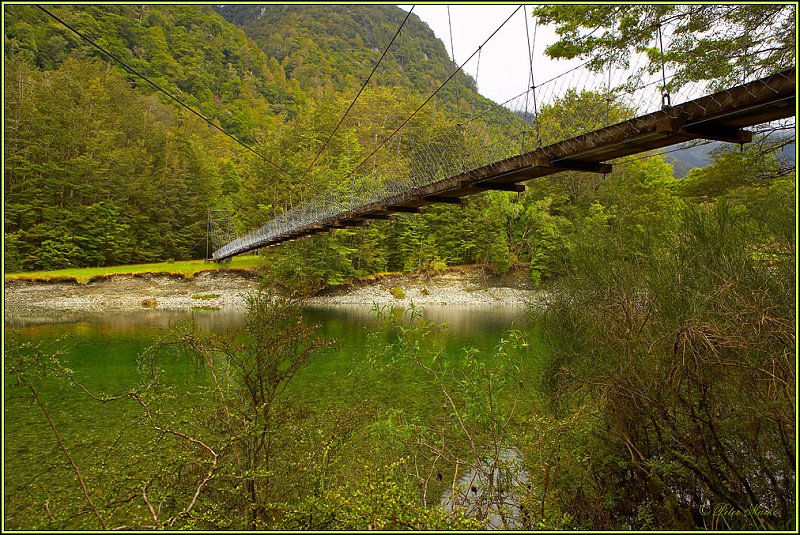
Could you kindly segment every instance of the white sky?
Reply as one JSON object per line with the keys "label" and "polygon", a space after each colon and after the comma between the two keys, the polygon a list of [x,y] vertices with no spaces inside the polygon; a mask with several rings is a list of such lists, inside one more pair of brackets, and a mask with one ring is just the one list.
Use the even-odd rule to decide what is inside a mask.
{"label": "white sky", "polygon": [[[481,50],[479,66],[477,54],[463,69],[477,80],[479,93],[496,102],[501,103],[523,92],[529,87],[530,61],[526,43],[525,12],[528,18],[528,34],[533,42],[535,21],[531,16],[532,6],[528,5],[518,11]],[[488,5],[449,5],[453,33],[453,45],[456,63],[460,66],[521,4],[495,4]],[[534,79],[537,85],[581,62],[564,60],[556,61],[549,60],[544,54],[544,48],[556,40],[556,35],[552,27],[541,27],[536,28],[536,37],[533,58]],[[426,23],[443,43],[449,55],[451,50],[448,16],[448,4],[417,4],[412,11]],[[412,5],[400,5],[407,12]]]}

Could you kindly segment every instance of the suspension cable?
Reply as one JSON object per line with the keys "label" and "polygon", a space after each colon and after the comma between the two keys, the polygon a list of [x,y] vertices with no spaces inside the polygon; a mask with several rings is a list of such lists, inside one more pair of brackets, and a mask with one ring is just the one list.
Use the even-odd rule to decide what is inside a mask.
{"label": "suspension cable", "polygon": [[[608,66],[608,76],[606,96],[606,125],[608,125],[610,121],[611,95],[611,88],[612,68],[614,59],[612,54],[609,59]],[[612,20],[611,33],[612,42],[614,38],[616,20]]]}
{"label": "suspension cable", "polygon": [[338,123],[316,155],[311,163],[300,178],[298,182],[302,181],[314,165],[331,140],[333,136],[339,128],[351,110],[362,93],[388,52],[390,48],[395,41],[416,5],[412,6],[389,43],[386,47],[383,53],[362,85],[359,91]]}
{"label": "suspension cable", "polygon": [[199,118],[228,137],[266,162],[285,175],[291,178],[290,174],[251,147],[240,140],[232,134],[183,102],[163,88],[139,72],[128,65],[118,57],[101,46],[64,21],[60,18],[40,5],[35,6],[109,57],[121,65],[127,71],[139,77],[149,84],[158,91],[162,93]]}
{"label": "suspension cable", "polygon": [[[532,86],[533,74],[533,62],[530,37],[527,16],[527,11],[524,5],[523,8],[523,18],[525,23],[526,39],[526,51],[529,56],[529,64],[530,66],[528,82],[528,87]],[[525,96],[525,112],[527,116],[528,110],[528,103],[529,91],[526,91]]]}
{"label": "suspension cable", "polygon": [[[532,43],[529,36],[529,29],[526,11],[524,11],[525,17],[526,43],[531,43],[530,46],[526,46],[529,54],[529,87],[533,102],[534,112],[533,116],[531,118],[531,125],[535,119],[536,136],[537,134],[536,145],[537,147],[541,146],[541,139],[540,126],[538,118],[538,110],[536,96],[536,87],[533,69],[533,57],[535,48],[538,25],[538,17],[535,25],[534,26],[533,38]],[[528,91],[526,91],[526,112],[527,114],[527,105]]]}
{"label": "suspension cable", "polygon": [[435,90],[427,99],[386,138],[363,160],[356,166],[341,180],[334,187],[338,186],[350,177],[382,147],[396,135],[420,110],[440,92],[442,88],[454,78],[457,73],[461,71],[466,64],[492,39],[519,10],[523,6],[519,6],[504,22],[500,24],[486,40]]}
{"label": "suspension cable", "polygon": [[665,61],[662,36],[661,21],[658,21],[657,29],[659,44],[662,75],[662,109],[666,109],[671,108],[670,95],[667,89],[665,70]]}
{"label": "suspension cable", "polygon": [[[454,52],[454,44],[450,10],[450,6],[448,4],[447,6],[448,22],[450,39],[451,51],[451,55],[454,65],[457,65],[457,63]],[[459,124],[461,123],[460,108],[460,93],[458,84],[456,84],[456,103],[457,119]]]}
{"label": "suspension cable", "polygon": [[476,88],[478,85],[479,71],[482,46],[481,46],[479,47],[478,48],[478,55],[476,71],[476,75],[475,79],[476,83]]}

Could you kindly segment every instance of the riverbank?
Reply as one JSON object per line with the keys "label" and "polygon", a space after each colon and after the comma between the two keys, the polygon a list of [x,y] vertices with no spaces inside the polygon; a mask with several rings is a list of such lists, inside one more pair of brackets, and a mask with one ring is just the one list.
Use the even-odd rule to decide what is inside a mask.
{"label": "riverbank", "polygon": [[[258,283],[256,270],[202,271],[190,277],[164,274],[117,274],[93,279],[84,284],[68,280],[46,281],[6,280],[4,286],[4,308],[6,317],[34,314],[47,311],[74,312],[93,312],[146,309],[182,310],[202,308],[211,309],[245,309],[247,294],[256,290]],[[417,305],[521,305],[534,303],[541,298],[542,293],[529,287],[526,269],[518,268],[503,276],[494,275],[478,266],[460,266],[434,275],[414,274],[388,274],[325,289],[317,295],[306,299],[307,304],[320,305],[350,304],[407,306],[412,302]]]}

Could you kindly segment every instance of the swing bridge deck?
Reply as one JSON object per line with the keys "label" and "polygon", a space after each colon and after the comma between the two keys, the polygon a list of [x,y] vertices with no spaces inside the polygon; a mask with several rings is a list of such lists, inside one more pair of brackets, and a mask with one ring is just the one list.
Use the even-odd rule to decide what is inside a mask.
{"label": "swing bridge deck", "polygon": [[333,229],[367,225],[370,220],[390,219],[397,213],[418,213],[428,205],[436,203],[461,204],[464,197],[490,190],[521,192],[525,190],[524,181],[565,171],[575,171],[608,174],[613,170],[613,160],[632,155],[652,151],[691,140],[702,139],[741,144],[751,142],[754,134],[744,128],[791,117],[796,114],[796,74],[794,68],[771,76],[669,107],[477,168],[399,194],[389,195],[382,199],[308,224],[276,236],[262,237],[254,233],[220,248],[213,255],[214,261],[221,261],[236,255]]}

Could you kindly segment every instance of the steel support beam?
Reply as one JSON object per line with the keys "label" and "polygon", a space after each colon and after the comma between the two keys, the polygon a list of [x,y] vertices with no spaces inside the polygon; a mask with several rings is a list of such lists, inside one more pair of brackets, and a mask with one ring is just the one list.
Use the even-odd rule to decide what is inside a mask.
{"label": "steel support beam", "polygon": [[394,214],[383,213],[379,212],[372,212],[366,213],[358,215],[359,218],[379,220],[390,220],[394,218]]}
{"label": "steel support beam", "polygon": [[459,205],[464,203],[463,199],[459,197],[451,197],[436,195],[423,195],[423,200],[429,201],[434,203],[453,204]]}
{"label": "steel support beam", "polygon": [[470,184],[471,187],[479,189],[488,190],[492,190],[514,192],[524,192],[526,188],[525,185],[519,184],[509,184],[490,182],[477,182],[479,183]]}
{"label": "steel support beam", "polygon": [[386,210],[392,212],[411,213],[416,214],[422,211],[421,207],[408,206],[398,205],[390,205],[386,207]]}

